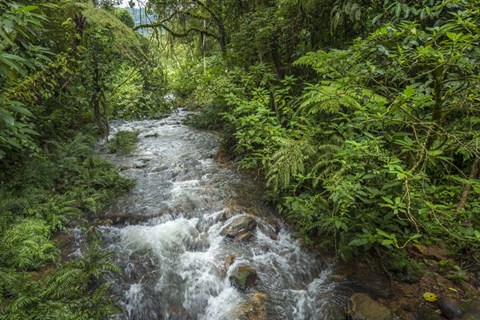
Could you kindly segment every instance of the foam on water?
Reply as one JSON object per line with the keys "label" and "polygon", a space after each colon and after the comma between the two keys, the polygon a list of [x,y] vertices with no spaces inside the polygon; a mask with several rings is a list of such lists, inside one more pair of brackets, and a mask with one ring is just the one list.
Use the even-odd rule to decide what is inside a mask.
{"label": "foam on water", "polygon": [[[319,257],[305,250],[301,245],[262,202],[259,189],[255,182],[230,168],[213,161],[221,138],[215,134],[194,130],[180,124],[184,111],[165,119],[112,123],[112,134],[121,130],[138,131],[140,139],[137,150],[132,156],[105,155],[121,167],[125,176],[135,179],[137,184],[133,191],[113,206],[106,214],[115,224],[102,228],[106,247],[115,252],[117,262],[124,270],[124,274],[116,280],[114,287],[124,308],[124,313],[117,316],[121,319],[150,320],[156,319],[203,320],[219,320],[236,319],[239,308],[248,303],[253,293],[260,292],[269,298],[264,303],[271,319],[318,319],[333,296],[333,286],[330,281],[330,269],[324,265]],[[249,243],[238,243],[224,237],[221,233],[230,222],[247,213],[253,214],[258,225]],[[255,287],[243,292],[233,288],[228,278],[238,264],[247,264],[256,270],[259,280]],[[235,256],[234,264],[228,266],[225,261]]]}

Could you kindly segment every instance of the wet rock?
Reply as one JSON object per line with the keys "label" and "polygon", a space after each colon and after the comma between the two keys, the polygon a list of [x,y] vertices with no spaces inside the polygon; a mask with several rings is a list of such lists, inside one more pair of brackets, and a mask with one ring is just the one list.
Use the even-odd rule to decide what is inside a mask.
{"label": "wet rock", "polygon": [[245,242],[249,240],[253,237],[253,233],[250,231],[249,231],[240,234],[233,239],[237,242]]}
{"label": "wet rock", "polygon": [[239,290],[244,291],[249,288],[253,286],[258,280],[258,276],[256,270],[250,266],[246,265],[238,265],[229,277],[230,282],[233,286]]}
{"label": "wet rock", "polygon": [[152,171],[155,172],[159,172],[164,171],[169,169],[169,166],[167,165],[163,165],[159,166],[153,169]]}
{"label": "wet rock", "polygon": [[464,313],[456,299],[447,297],[440,297],[437,302],[438,306],[442,313],[442,315],[448,319],[454,319],[462,317]]}
{"label": "wet rock", "polygon": [[[348,265],[350,264],[343,266],[343,268],[348,268],[348,273],[346,276],[346,284],[349,290],[355,292],[362,292],[367,293],[375,299],[379,298],[383,298],[387,299],[393,297],[393,292],[391,284],[389,279],[386,276],[373,272],[370,267],[359,264]],[[341,272],[343,270],[338,270]]]}
{"label": "wet rock", "polygon": [[322,315],[322,319],[327,320],[345,320],[345,309],[335,304],[330,303],[324,307],[324,311]]}
{"label": "wet rock", "polygon": [[470,303],[470,304],[467,308],[461,320],[480,320],[480,297],[477,298],[477,299]]}
{"label": "wet rock", "polygon": [[150,159],[146,158],[140,158],[132,163],[131,166],[134,169],[142,169],[148,166]]}
{"label": "wet rock", "polygon": [[108,226],[113,224],[113,221],[112,220],[107,218],[108,219],[105,219],[101,220],[101,225]]}
{"label": "wet rock", "polygon": [[232,255],[233,256],[228,256],[225,261],[225,266],[227,270],[234,262],[236,258],[236,257]]}
{"label": "wet rock", "polygon": [[393,314],[391,310],[381,303],[370,298],[367,294],[363,293],[355,293],[349,298],[347,308],[347,313],[351,318],[353,320],[393,320]]}
{"label": "wet rock", "polygon": [[221,231],[221,234],[229,238],[233,238],[234,239],[243,235],[249,232],[251,233],[257,226],[257,222],[252,216],[248,215],[243,215],[245,216],[240,216],[236,218],[228,225]]}
{"label": "wet rock", "polygon": [[150,138],[155,137],[155,138],[159,136],[160,135],[156,132],[152,132],[154,133],[148,133],[144,135],[144,138]]}
{"label": "wet rock", "polygon": [[264,320],[269,319],[266,304],[269,298],[268,294],[258,292],[253,294],[247,302],[241,305],[237,311],[238,318],[242,320]]}

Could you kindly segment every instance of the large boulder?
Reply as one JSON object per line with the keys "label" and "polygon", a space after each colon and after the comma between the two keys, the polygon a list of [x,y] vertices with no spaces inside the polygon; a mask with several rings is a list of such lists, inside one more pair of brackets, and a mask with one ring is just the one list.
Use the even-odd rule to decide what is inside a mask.
{"label": "large boulder", "polygon": [[252,267],[248,265],[237,265],[231,273],[229,277],[230,282],[233,286],[239,290],[244,291],[249,288],[253,286],[258,280],[258,276],[256,270]]}
{"label": "large boulder", "polygon": [[221,234],[228,238],[234,239],[234,240],[239,242],[243,241],[247,241],[253,236],[253,232],[257,226],[257,222],[252,216],[248,215],[245,215],[237,217],[224,228],[221,232]]}
{"label": "large boulder", "polygon": [[334,276],[337,282],[339,282],[341,287],[343,287],[350,292],[361,292],[366,293],[375,299],[383,298],[384,299],[389,299],[394,296],[390,280],[387,276],[376,272],[373,272],[371,267],[357,262],[352,262],[345,264],[337,264]]}
{"label": "large boulder", "polygon": [[393,312],[380,302],[374,300],[368,295],[364,293],[355,293],[348,299],[347,310],[348,314],[352,320],[390,320],[394,319]]}

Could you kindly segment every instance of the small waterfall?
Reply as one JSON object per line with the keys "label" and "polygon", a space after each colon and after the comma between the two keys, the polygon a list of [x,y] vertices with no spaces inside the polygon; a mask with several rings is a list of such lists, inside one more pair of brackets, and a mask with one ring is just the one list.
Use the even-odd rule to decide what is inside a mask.
{"label": "small waterfall", "polygon": [[[188,113],[181,111],[165,119],[112,123],[112,134],[121,130],[138,131],[140,140],[137,151],[129,156],[105,155],[120,167],[124,175],[137,181],[137,185],[131,193],[123,197],[104,214],[109,223],[102,228],[106,248],[115,252],[116,262],[125,270],[114,283],[114,290],[118,295],[124,310],[118,319],[152,320],[157,319],[201,319],[210,320],[245,319],[262,317],[266,319],[328,319],[327,307],[335,303],[334,283],[330,280],[331,268],[323,263],[320,257],[302,247],[300,243],[262,201],[260,187],[248,177],[243,176],[227,165],[218,163],[214,160],[220,140],[218,134],[196,130],[181,124],[181,119]],[[229,279],[240,266],[246,266],[256,273],[257,281],[245,290],[237,289]],[[246,218],[251,226],[251,234],[244,234],[242,239],[232,239],[228,234],[230,226],[236,223]]]}

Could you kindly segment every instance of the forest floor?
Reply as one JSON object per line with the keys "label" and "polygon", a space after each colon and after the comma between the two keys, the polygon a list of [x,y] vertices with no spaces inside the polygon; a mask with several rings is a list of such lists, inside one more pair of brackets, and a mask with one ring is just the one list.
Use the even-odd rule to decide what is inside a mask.
{"label": "forest floor", "polygon": [[[480,297],[478,273],[478,266],[466,265],[460,261],[455,261],[452,255],[447,254],[444,249],[438,246],[427,247],[423,246],[412,246],[409,251],[419,267],[415,276],[401,276],[385,271],[377,271],[378,267],[372,268],[372,264],[376,266],[383,266],[386,261],[379,259],[370,260],[369,264],[357,262],[347,263],[339,263],[335,274],[339,281],[346,278],[349,282],[359,285],[353,289],[366,293],[387,307],[402,320],[427,319],[452,319],[445,315],[445,306],[440,307],[439,299],[449,302],[447,308],[459,308],[463,310],[467,309],[472,301]],[[425,293],[433,293],[437,301],[427,301],[424,296]],[[480,319],[480,313],[476,319]]]}

